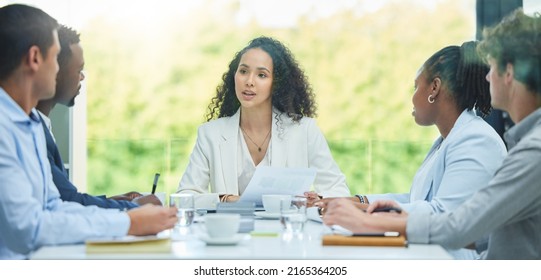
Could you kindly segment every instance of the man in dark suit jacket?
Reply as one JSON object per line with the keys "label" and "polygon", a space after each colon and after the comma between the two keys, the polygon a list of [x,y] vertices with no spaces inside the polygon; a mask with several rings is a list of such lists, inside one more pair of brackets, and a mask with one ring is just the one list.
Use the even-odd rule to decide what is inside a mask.
{"label": "man in dark suit jacket", "polygon": [[65,26],[61,25],[58,31],[58,34],[61,47],[61,51],[58,56],[59,71],[57,75],[56,91],[55,95],[52,99],[40,101],[36,107],[40,114],[46,139],[48,157],[51,167],[54,182],[60,193],[62,200],[77,202],[84,205],[94,205],[105,208],[130,209],[146,203],[161,205],[160,200],[154,195],[143,196],[136,192],[131,192],[109,198],[102,196],[94,196],[84,193],[79,193],[76,187],[70,182],[62,160],[50,128],[50,122],[48,115],[58,102],[69,107],[73,106],[75,97],[78,95],[81,87],[81,81],[85,78],[83,73],[84,63],[83,52],[80,42],[79,34],[73,30]]}

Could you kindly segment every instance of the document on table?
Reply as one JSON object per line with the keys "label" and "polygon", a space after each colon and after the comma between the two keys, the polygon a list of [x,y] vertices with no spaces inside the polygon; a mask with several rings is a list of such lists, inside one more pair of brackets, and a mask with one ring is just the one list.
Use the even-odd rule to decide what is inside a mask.
{"label": "document on table", "polygon": [[323,222],[320,216],[318,207],[308,207],[307,210],[307,218],[310,220],[321,223]]}
{"label": "document on table", "polygon": [[314,181],[317,171],[313,168],[292,168],[282,167],[260,166],[256,170],[250,182],[241,196],[239,201],[244,201],[255,202],[257,207],[262,205],[261,197],[265,194],[288,194],[293,196],[298,195],[303,195],[303,193],[310,190],[310,187]]}

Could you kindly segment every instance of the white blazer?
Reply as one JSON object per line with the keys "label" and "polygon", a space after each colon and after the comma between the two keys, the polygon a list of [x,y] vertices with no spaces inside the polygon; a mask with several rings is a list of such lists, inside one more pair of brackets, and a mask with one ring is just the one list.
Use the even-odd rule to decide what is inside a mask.
{"label": "white blazer", "polygon": [[[202,124],[199,128],[196,143],[191,155],[189,163],[179,185],[178,192],[230,194],[239,195],[237,164],[238,134],[240,115],[239,109],[234,116],[224,117]],[[297,124],[284,114],[280,114],[280,125],[276,124],[277,111],[273,110],[272,133],[271,166],[280,167],[312,167],[317,169],[317,174],[313,185],[316,192],[325,197],[336,197],[351,196],[346,183],[345,177],[332,157],[329,147],[322,133],[313,118],[303,117]]]}

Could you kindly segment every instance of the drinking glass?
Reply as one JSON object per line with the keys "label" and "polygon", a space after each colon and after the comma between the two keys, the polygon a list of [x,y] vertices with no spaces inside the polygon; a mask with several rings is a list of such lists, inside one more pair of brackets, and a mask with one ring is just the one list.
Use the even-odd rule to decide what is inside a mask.
{"label": "drinking glass", "polygon": [[307,199],[304,197],[292,197],[291,200],[281,200],[281,212],[280,219],[284,229],[284,233],[289,234],[298,235],[302,235],[304,228],[305,223],[307,219],[306,211],[307,205]]}
{"label": "drinking glass", "polygon": [[195,209],[194,204],[194,198],[193,194],[178,193],[170,194],[170,207],[175,206],[177,209],[177,215],[178,221],[176,225],[178,227],[188,227],[193,223]]}

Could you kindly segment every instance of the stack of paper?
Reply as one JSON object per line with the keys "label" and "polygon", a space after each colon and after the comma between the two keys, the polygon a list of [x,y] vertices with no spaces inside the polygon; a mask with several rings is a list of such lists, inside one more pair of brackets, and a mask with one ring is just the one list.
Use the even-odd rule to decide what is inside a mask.
{"label": "stack of paper", "polygon": [[125,237],[102,239],[94,239],[85,241],[86,247],[86,253],[163,253],[171,253],[171,241],[170,237],[144,236],[123,236]]}

